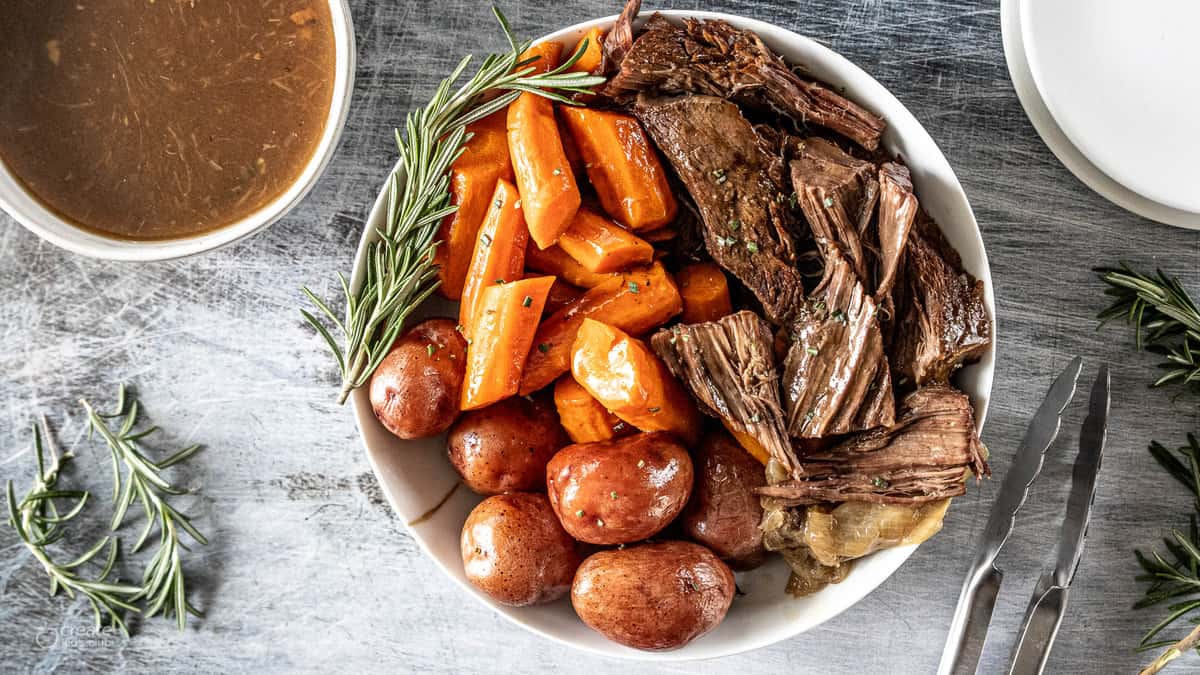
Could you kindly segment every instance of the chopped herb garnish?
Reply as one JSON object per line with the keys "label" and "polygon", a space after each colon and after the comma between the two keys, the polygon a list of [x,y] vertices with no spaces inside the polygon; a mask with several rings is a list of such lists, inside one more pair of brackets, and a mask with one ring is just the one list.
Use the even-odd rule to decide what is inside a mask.
{"label": "chopped herb garnish", "polygon": [[464,327],[462,324],[458,324],[457,326],[456,324],[455,330],[460,333],[464,332]]}
{"label": "chopped herb garnish", "polygon": [[615,491],[611,491],[610,494],[611,499],[615,500],[618,499],[618,493]]}
{"label": "chopped herb garnish", "polygon": [[834,205],[834,200],[830,197],[826,197],[823,202],[823,204],[826,208],[830,208]]}
{"label": "chopped herb garnish", "polygon": [[574,513],[577,517],[581,517],[584,515],[584,511],[582,510],[578,510]]}
{"label": "chopped herb garnish", "polygon": [[761,415],[758,413],[753,414],[750,419],[751,423],[759,423],[761,420]]}
{"label": "chopped herb garnish", "polygon": [[495,199],[497,200],[494,200],[493,204],[495,208],[502,208],[504,202],[500,199]]}
{"label": "chopped herb garnish", "polygon": [[697,593],[700,589],[699,585],[693,580],[690,580],[688,583],[693,591],[697,591]]}
{"label": "chopped herb garnish", "polygon": [[788,198],[789,206],[792,208],[796,208],[798,203],[798,197],[797,193],[793,192]]}
{"label": "chopped herb garnish", "polygon": [[435,346],[432,344],[427,344],[427,355],[431,357],[432,357],[435,351]]}
{"label": "chopped herb garnish", "polygon": [[635,294],[639,293],[639,287],[637,282],[630,281],[628,285],[629,291]]}
{"label": "chopped herb garnish", "polygon": [[836,321],[843,323],[847,323],[847,318],[844,312],[841,309],[832,311],[831,317]]}
{"label": "chopped herb garnish", "polygon": [[746,242],[746,248],[752,253],[757,253],[759,249],[757,243],[753,242]]}
{"label": "chopped herb garnish", "polygon": [[502,285],[506,283],[505,279],[500,278],[495,280],[496,285]]}
{"label": "chopped herb garnish", "polygon": [[808,422],[812,420],[815,416],[815,412],[811,410],[806,413],[805,418],[805,422]]}
{"label": "chopped herb garnish", "polygon": [[560,168],[556,168],[552,170],[552,175],[557,176],[561,175],[562,171]]}
{"label": "chopped herb garnish", "polygon": [[881,477],[875,477],[872,481],[873,485],[878,488],[884,489],[889,487],[890,485],[889,481]]}
{"label": "chopped herb garnish", "polygon": [[809,354],[813,356],[815,356],[819,354],[819,350],[817,348],[811,347],[807,347],[805,351]]}
{"label": "chopped herb garnish", "polygon": [[541,343],[537,345],[538,350],[543,353],[547,353],[550,349],[550,344],[546,343]]}
{"label": "chopped herb garnish", "polygon": [[492,242],[492,237],[486,233],[482,234],[480,239],[485,246],[490,246]]}
{"label": "chopped herb garnish", "polygon": [[740,220],[734,218],[729,224],[730,230],[735,232],[739,230],[741,226]]}
{"label": "chopped herb garnish", "polygon": [[722,184],[726,182],[727,178],[725,170],[721,169],[715,169],[712,173],[718,184]]}
{"label": "chopped herb garnish", "polygon": [[532,297],[528,295],[524,297],[522,304],[523,307],[530,307],[533,301]]}

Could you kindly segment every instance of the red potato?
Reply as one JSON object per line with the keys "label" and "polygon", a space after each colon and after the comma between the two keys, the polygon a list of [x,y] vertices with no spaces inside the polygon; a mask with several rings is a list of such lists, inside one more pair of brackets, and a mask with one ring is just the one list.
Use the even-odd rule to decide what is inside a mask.
{"label": "red potato", "polygon": [[475,507],[464,524],[460,542],[465,574],[471,583],[496,601],[509,606],[524,606],[551,602],[565,595],[569,589],[580,560],[578,545],[561,527],[544,494],[514,493],[489,497]]}
{"label": "red potato", "polygon": [[370,379],[369,396],[375,416],[390,432],[403,439],[427,438],[442,433],[457,419],[466,363],[466,340],[456,329],[456,321],[448,318],[433,318],[416,325],[398,339]]}
{"label": "red potato", "polygon": [[572,605],[584,623],[611,640],[630,647],[646,650],[667,650],[681,647],[715,628],[724,619],[737,589],[732,571],[710,551],[702,546],[688,542],[666,541],[594,553],[577,569],[571,592]]}
{"label": "red potato", "polygon": [[468,487],[479,494],[490,495],[508,492],[531,492],[544,490],[546,465],[556,452],[570,443],[553,407],[540,400],[512,397],[484,408],[465,413],[450,429],[447,444],[450,461]]}
{"label": "red potato", "polygon": [[751,569],[761,564],[766,556],[760,524],[764,512],[754,489],[766,485],[765,468],[730,436],[719,431],[706,435],[693,453],[694,468],[696,476],[691,497],[680,519],[683,530],[688,537],[706,546],[735,569]]}
{"label": "red potato", "polygon": [[687,451],[672,435],[665,433],[642,433],[610,441],[570,445],[558,452],[547,465],[546,478],[550,501],[565,529],[579,541],[603,545],[630,543],[653,536],[669,524],[685,506],[692,488],[693,468]]}

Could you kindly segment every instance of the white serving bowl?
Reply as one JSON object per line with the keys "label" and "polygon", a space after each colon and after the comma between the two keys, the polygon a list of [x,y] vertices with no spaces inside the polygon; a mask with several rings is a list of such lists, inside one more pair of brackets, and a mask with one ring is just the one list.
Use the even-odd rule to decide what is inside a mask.
{"label": "white serving bowl", "polygon": [[[567,599],[540,607],[513,608],[498,604],[471,586],[465,577],[459,547],[461,527],[471,509],[482,499],[458,484],[460,479],[447,460],[444,438],[404,441],[388,433],[374,417],[365,387],[353,392],[352,403],[367,455],[387,499],[423,550],[465,591],[520,626],[562,644],[605,656],[652,661],[675,661],[719,657],[763,647],[811,629],[855,604],[889,577],[915,551],[915,546],[880,551],[857,562],[846,580],[800,600],[783,592],[789,571],[778,557],[760,569],[736,575],[744,595],[736,598],[726,619],[717,629],[678,650],[665,652],[638,651],[610,641],[585,626],[575,615]],[[886,89],[851,62],[810,39],[760,21],[714,12],[664,11],[664,15],[677,21],[685,17],[726,20],[735,26],[756,32],[771,48],[852,99],[886,118],[889,124],[882,143],[890,153],[902,156],[910,168],[921,204],[940,223],[948,239],[961,254],[965,268],[986,284],[985,298],[990,314],[995,315],[989,267],[978,227],[963,190],[938,146],[906,108]],[[986,411],[994,369],[994,345],[980,362],[960,371],[956,382],[971,396],[981,428]],[[363,279],[365,246],[385,224],[386,194],[381,193],[371,212],[358,251],[352,282],[356,289]],[[615,16],[580,23],[541,38],[562,42],[570,48],[591,27],[612,25]],[[420,316],[457,316],[457,305],[434,297],[421,308]]]}
{"label": "white serving bowl", "polygon": [[287,190],[270,203],[243,219],[230,225],[194,236],[167,240],[142,241],[107,238],[74,225],[46,207],[29,193],[0,160],[0,208],[32,232],[57,246],[85,256],[112,260],[142,262],[172,259],[209,251],[238,241],[272,224],[284,216],[307,195],[332,158],[346,120],[353,89],[356,58],[356,47],[351,13],[346,0],[328,0],[335,43],[335,79],[325,126],[317,148],[302,172]]}

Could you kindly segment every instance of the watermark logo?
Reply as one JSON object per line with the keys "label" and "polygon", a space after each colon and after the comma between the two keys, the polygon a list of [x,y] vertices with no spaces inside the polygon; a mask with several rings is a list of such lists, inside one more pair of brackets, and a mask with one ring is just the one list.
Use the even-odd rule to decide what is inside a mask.
{"label": "watermark logo", "polygon": [[73,649],[90,649],[112,647],[119,645],[124,635],[116,628],[104,626],[98,629],[94,625],[84,626],[67,626],[45,626],[35,634],[35,642],[39,648],[48,648],[55,647]]}

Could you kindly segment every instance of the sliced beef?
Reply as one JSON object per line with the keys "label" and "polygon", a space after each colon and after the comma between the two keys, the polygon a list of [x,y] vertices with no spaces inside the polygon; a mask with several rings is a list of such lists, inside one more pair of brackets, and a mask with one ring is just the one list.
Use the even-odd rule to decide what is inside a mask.
{"label": "sliced beef", "polygon": [[688,96],[664,99],[640,99],[633,110],[686,187],[701,217],[705,246],[714,260],[752,290],[771,322],[782,323],[796,310],[804,294],[801,278],[795,267],[796,257],[791,231],[798,226],[785,200],[782,160],[764,145],[736,105],[720,98],[709,96]]}
{"label": "sliced beef", "polygon": [[758,489],[761,495],[777,499],[779,504],[787,506],[827,502],[864,501],[883,503],[919,504],[966,493],[965,480],[968,470],[978,477],[990,474],[976,430],[972,407],[967,395],[947,385],[930,385],[917,390],[905,398],[898,421],[893,426],[856,435],[828,450],[811,452],[803,457],[793,480]]}
{"label": "sliced beef", "polygon": [[784,364],[783,388],[789,435],[799,438],[818,438],[890,425],[896,420],[890,373],[877,318],[876,304],[835,248],[826,262],[826,275],[794,322],[791,343]]}
{"label": "sliced beef", "polygon": [[897,311],[896,332],[891,352],[893,371],[903,384],[919,386],[929,383],[947,382],[955,370],[963,364],[976,360],[987,350],[991,340],[991,321],[985,305],[983,283],[964,271],[959,255],[947,242],[936,224],[922,211],[911,233],[905,255],[903,288],[897,288]]}
{"label": "sliced beef", "polygon": [[849,263],[858,279],[870,284],[868,249],[875,239],[868,230],[879,194],[876,166],[870,162],[854,158],[830,141],[814,137],[792,144],[793,158],[790,164],[791,179],[801,207],[816,240],[827,258],[831,250],[838,249]]}
{"label": "sliced beef", "polygon": [[621,62],[620,70],[611,80],[603,92],[619,101],[630,101],[644,91],[671,94],[705,94],[726,98],[750,108],[772,111],[789,117],[801,125],[815,124],[841,134],[869,150],[876,149],[886,124],[883,119],[839,95],[825,86],[798,76],[752,32],[740,30],[721,20],[701,21],[688,19],[679,27],[656,13],[647,23],[645,31],[636,39]]}
{"label": "sliced beef", "polygon": [[784,429],[783,414],[779,399],[778,375],[773,355],[773,337],[769,327],[755,312],[741,311],[713,322],[677,325],[660,331],[651,338],[652,348],[676,377],[686,385],[704,412],[723,421],[732,430],[753,436],[790,475],[798,463]]}
{"label": "sliced beef", "polygon": [[880,165],[878,178],[880,190],[877,230],[879,249],[874,296],[876,303],[889,318],[893,313],[892,287],[895,283],[909,236],[918,208],[918,203],[913,191],[910,174],[906,167],[898,163],[889,162]]}

